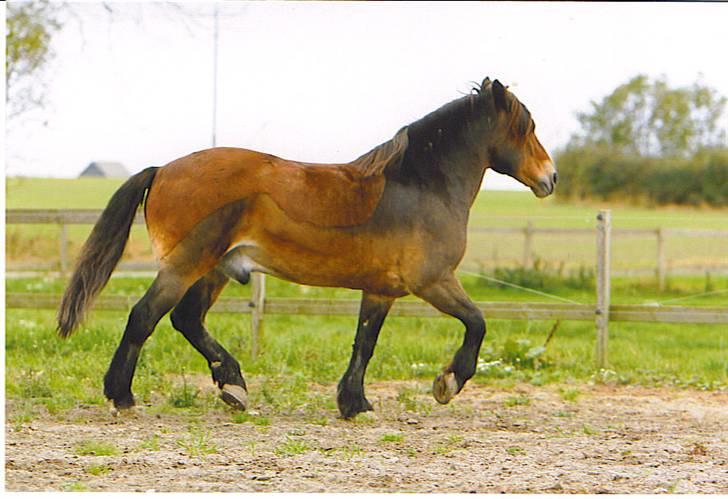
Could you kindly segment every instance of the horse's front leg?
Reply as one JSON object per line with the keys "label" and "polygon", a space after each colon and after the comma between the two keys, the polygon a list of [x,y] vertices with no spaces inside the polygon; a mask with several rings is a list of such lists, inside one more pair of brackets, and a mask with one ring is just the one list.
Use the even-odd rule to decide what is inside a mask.
{"label": "horse's front leg", "polygon": [[363,381],[366,369],[374,350],[381,327],[390,309],[394,299],[390,297],[375,295],[364,292],[361,300],[358,324],[352,355],[348,368],[338,386],[337,402],[341,415],[348,420],[359,413],[374,410],[364,395]]}
{"label": "horse's front leg", "polygon": [[433,385],[433,396],[440,404],[446,404],[461,390],[466,382],[475,374],[479,351],[486,332],[486,325],[482,313],[469,298],[459,282],[451,273],[447,277],[414,293],[442,312],[457,318],[465,325],[466,329],[462,345],[455,355],[452,361],[435,379]]}

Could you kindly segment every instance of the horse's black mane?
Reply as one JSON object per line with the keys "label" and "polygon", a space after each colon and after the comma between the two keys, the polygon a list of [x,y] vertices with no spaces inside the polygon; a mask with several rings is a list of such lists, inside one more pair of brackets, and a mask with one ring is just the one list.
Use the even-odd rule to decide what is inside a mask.
{"label": "horse's black mane", "polygon": [[486,94],[478,88],[470,94],[452,101],[412,123],[408,127],[408,148],[401,164],[396,173],[397,180],[406,183],[424,184],[431,182],[445,182],[442,159],[456,150],[464,151],[467,129],[473,121],[494,113],[493,104],[485,101]]}
{"label": "horse's black mane", "polygon": [[[442,183],[446,181],[448,165],[455,161],[472,159],[467,157],[469,150],[470,131],[483,119],[495,118],[495,111],[490,85],[484,86],[475,84],[469,94],[454,100],[444,105],[407,126],[408,138],[408,146],[404,157],[397,167],[386,170],[390,177],[404,183],[416,183],[420,185],[435,182]],[[515,136],[522,137],[526,135],[533,123],[529,111],[511,93],[509,97],[510,127]]]}

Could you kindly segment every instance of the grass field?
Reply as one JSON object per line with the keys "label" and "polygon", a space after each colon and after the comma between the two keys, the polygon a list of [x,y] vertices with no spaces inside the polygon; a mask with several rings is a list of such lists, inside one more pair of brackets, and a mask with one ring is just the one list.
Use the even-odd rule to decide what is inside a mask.
{"label": "grass field", "polygon": [[[711,389],[728,387],[728,336],[722,326],[615,323],[610,327],[610,369],[598,373],[593,366],[594,325],[589,322],[563,322],[543,353],[540,348],[554,322],[491,320],[475,382],[503,386],[517,384],[630,383]],[[7,310],[6,317],[6,395],[26,406],[29,416],[44,410],[58,412],[79,403],[103,404],[101,380],[121,334],[127,314],[116,312],[94,312],[79,334],[64,342],[54,336],[54,311]],[[250,358],[250,319],[246,316],[215,314],[208,319],[210,331],[239,359],[245,373],[264,380],[265,391],[251,394],[253,404],[264,404],[286,414],[312,403],[334,407],[334,396],[324,398],[306,388],[310,382],[334,383],[346,368],[356,317],[267,316],[262,356]],[[593,238],[535,238],[535,253],[546,261],[540,270],[514,268],[522,253],[520,236],[490,238],[480,235],[471,238],[467,266],[501,267],[501,277],[582,303],[594,303],[593,274],[558,273],[562,261],[574,267],[593,267]],[[462,340],[462,326],[453,319],[420,319],[388,318],[368,374],[368,380],[431,379],[450,359]],[[204,359],[164,319],[143,350],[134,389],[141,401],[160,401],[170,411],[197,395],[188,390],[185,378],[208,373]],[[482,192],[472,212],[471,226],[522,226],[529,217],[537,227],[593,227],[597,205],[559,204],[556,199],[538,200],[528,193]],[[101,208],[120,182],[101,179],[70,180],[8,179],[7,208]],[[670,277],[666,291],[657,291],[653,277],[613,279],[613,301],[616,305],[664,302],[728,287],[728,276]],[[726,228],[728,211],[612,207],[615,227]],[[56,254],[57,227],[17,226],[8,228],[8,259],[49,258]],[[668,259],[728,264],[727,242],[686,241],[669,241]],[[545,300],[516,290],[496,287],[473,276],[462,276],[464,286],[475,300]],[[269,279],[268,296],[358,298],[358,292],[304,287]],[[625,268],[651,262],[653,250],[646,241],[631,240],[626,243],[615,241],[614,266]],[[49,276],[6,280],[6,292],[62,292],[65,281]],[[113,277],[105,294],[142,294],[152,278]],[[143,227],[133,232],[131,257],[149,255]],[[725,306],[726,295],[705,295],[674,304]],[[79,248],[90,227],[71,228],[72,252]],[[232,284],[223,293],[229,296],[247,296],[250,288]],[[214,400],[197,400],[192,405],[220,403]],[[571,284],[559,279],[570,276]]]}
{"label": "grass field", "polygon": [[[600,372],[593,369],[594,324],[587,322],[563,322],[543,353],[539,351],[554,323],[550,321],[525,321],[491,320],[475,382],[509,387],[522,382],[533,384],[630,383],[711,389],[728,387],[728,337],[722,327],[699,325],[674,325],[613,323],[610,329],[610,369]],[[101,379],[121,335],[127,314],[119,312],[93,312],[88,322],[68,341],[60,341],[54,334],[54,311],[7,310],[6,322],[6,395],[11,399],[24,400],[30,407],[59,411],[79,403],[102,404]],[[250,357],[250,317],[232,314],[212,314],[208,319],[209,330],[239,359],[245,373],[270,381],[266,392],[253,395],[255,403],[272,405],[276,410],[288,413],[315,402],[333,407],[333,396],[325,400],[307,390],[308,383],[330,383],[336,381],[347,365],[356,317],[267,316],[263,352],[256,360]],[[420,319],[391,317],[387,320],[368,374],[368,380],[431,379],[449,359],[462,341],[462,326],[454,319]],[[204,359],[164,319],[144,348],[134,388],[141,400],[149,402],[161,396],[170,409],[175,407],[177,397],[185,397],[185,376],[207,374],[208,370]],[[268,296],[356,298],[356,291],[300,287],[269,278]],[[514,291],[496,289],[468,276],[462,280],[471,297],[480,300],[515,300],[524,298]],[[5,287],[8,292],[60,292],[64,283],[58,278],[8,280]],[[105,293],[139,294],[148,286],[150,278],[113,278]],[[555,290],[560,296],[588,300],[588,292],[564,288]],[[250,289],[233,283],[224,291],[227,296],[247,295]],[[720,305],[718,298],[709,296],[699,299],[702,304]],[[632,284],[616,282],[615,286],[627,296]],[[681,286],[701,285],[687,280]],[[668,292],[655,298],[673,296]]]}

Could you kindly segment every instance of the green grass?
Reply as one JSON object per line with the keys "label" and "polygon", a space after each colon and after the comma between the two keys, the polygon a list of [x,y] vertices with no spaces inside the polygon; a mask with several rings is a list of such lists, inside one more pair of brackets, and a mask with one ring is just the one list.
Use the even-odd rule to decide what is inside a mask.
{"label": "green grass", "polygon": [[148,451],[155,452],[160,450],[159,441],[159,437],[156,433],[152,436],[141,443],[139,447],[144,450]]}
{"label": "green grass", "polygon": [[[711,389],[728,386],[728,337],[723,326],[679,324],[611,323],[608,370],[594,370],[594,325],[590,322],[562,322],[545,349],[541,348],[554,325],[553,321],[488,320],[488,334],[482,348],[475,383],[509,386],[524,382],[536,385],[584,383],[633,384]],[[334,392],[311,391],[310,383],[335,384],[347,366],[357,317],[267,315],[261,356],[253,360],[250,354],[250,317],[236,314],[211,314],[207,320],[208,330],[240,361],[244,374],[258,381],[259,386],[250,393],[251,407],[260,408],[267,414],[297,414],[304,410],[304,419],[318,417],[316,410],[336,411]],[[125,326],[126,312],[93,311],[77,333],[64,342],[54,335],[54,310],[6,310],[6,398],[17,403],[24,418],[36,418],[43,410],[56,415],[79,404],[104,405],[101,381]],[[462,326],[456,319],[389,317],[384,326],[366,380],[422,380],[425,387],[450,360],[462,341]],[[206,361],[164,318],[142,350],[133,386],[137,400],[178,411],[200,411],[224,405],[211,394],[201,398],[186,377],[210,374]],[[672,290],[661,293],[646,284],[635,287],[615,279],[616,296],[623,302],[634,303],[664,299],[702,289],[701,279],[675,279]],[[358,293],[348,290],[306,289],[270,278],[269,296],[357,298]],[[431,410],[431,396],[424,388],[402,387],[397,396],[401,409],[421,414]],[[513,290],[501,290],[482,285],[477,279],[465,278],[464,287],[476,300],[530,300]],[[58,278],[6,280],[7,292],[60,292],[64,283]],[[141,294],[152,278],[113,278],[106,293]],[[708,296],[687,302],[698,305],[725,305],[720,296]],[[594,300],[588,291],[563,290],[563,295],[587,302]],[[245,296],[250,288],[234,284],[225,289],[227,296]],[[562,392],[565,401],[578,396],[578,392]],[[527,353],[536,351],[536,358],[525,359]]]}
{"label": "green grass", "polygon": [[75,448],[76,453],[82,456],[114,456],[120,453],[119,449],[113,444],[105,442],[90,440],[85,440],[78,443]]}
{"label": "green grass", "polygon": [[404,435],[400,433],[395,433],[393,434],[385,434],[381,437],[381,441],[387,443],[385,442],[389,442],[400,443],[404,441]]}
{"label": "green grass", "polygon": [[237,424],[252,423],[253,425],[266,427],[270,425],[270,418],[263,416],[257,416],[244,412],[235,412],[232,416],[232,422]]}
{"label": "green grass", "polygon": [[565,388],[561,387],[563,388],[559,388],[559,393],[562,399],[567,402],[575,402],[581,394],[580,390],[577,388]]}
{"label": "green grass", "polygon": [[93,465],[88,465],[85,469],[86,472],[94,476],[99,476],[107,474],[113,469],[109,466],[104,464],[91,464]]}
{"label": "green grass", "polygon": [[511,396],[505,399],[504,406],[509,407],[519,406],[526,405],[530,405],[531,401],[527,395],[517,395],[515,396]]}
{"label": "green grass", "polygon": [[177,440],[177,443],[182,450],[191,457],[200,457],[217,452],[217,447],[210,440],[210,432],[199,428],[195,427],[191,428],[186,436]]}
{"label": "green grass", "polygon": [[306,441],[298,439],[293,439],[287,436],[285,443],[280,445],[275,448],[274,453],[279,456],[283,456],[287,457],[299,455],[309,451],[310,447]]}

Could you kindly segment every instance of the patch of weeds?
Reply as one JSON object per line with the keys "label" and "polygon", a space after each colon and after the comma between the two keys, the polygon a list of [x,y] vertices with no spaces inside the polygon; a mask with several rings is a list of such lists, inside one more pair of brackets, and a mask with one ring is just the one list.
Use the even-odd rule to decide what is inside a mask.
{"label": "patch of weeds", "polygon": [[16,414],[12,419],[14,432],[21,431],[23,428],[23,426],[31,422],[33,418],[32,414],[26,413]]}
{"label": "patch of weeds", "polygon": [[270,426],[270,418],[263,416],[252,415],[244,412],[235,412],[232,418],[232,422],[238,424],[251,423],[257,426]]}
{"label": "patch of weeds", "polygon": [[590,381],[597,384],[616,385],[619,381],[619,375],[615,371],[608,369],[603,369],[603,368],[596,372],[590,377]]}
{"label": "patch of weeds", "polygon": [[177,408],[188,408],[195,407],[198,403],[199,390],[195,387],[188,384],[183,374],[183,382],[182,386],[175,387],[171,392],[168,398],[168,401],[171,406]]}
{"label": "patch of weeds", "polygon": [[49,384],[48,377],[44,371],[37,371],[30,369],[22,373],[22,381],[20,385],[20,393],[25,398],[51,398],[54,393]]}
{"label": "patch of weeds", "polygon": [[310,416],[306,421],[307,423],[316,425],[321,426],[327,426],[328,424],[328,419],[325,415],[317,416],[313,415],[315,416]]}
{"label": "patch of weeds", "polygon": [[569,417],[573,415],[573,414],[567,411],[563,411],[562,410],[555,412],[553,415],[557,417]]}
{"label": "patch of weeds", "polygon": [[361,456],[365,452],[358,444],[354,444],[344,447],[340,448],[339,451],[345,459],[349,460],[355,457]]}
{"label": "patch of weeds", "polygon": [[192,428],[188,436],[177,440],[177,444],[184,449],[189,456],[203,456],[208,454],[212,454],[217,452],[216,446],[210,442],[210,431],[204,431],[198,428]]}
{"label": "patch of weeds", "polygon": [[459,435],[449,435],[447,438],[447,442],[452,445],[458,445],[463,442],[464,438],[463,436]]}
{"label": "patch of weeds", "polygon": [[148,439],[143,441],[139,446],[141,449],[155,452],[160,450],[159,443],[159,438],[157,434],[155,434]]}
{"label": "patch of weeds", "polygon": [[82,482],[78,481],[73,482],[66,482],[61,485],[62,491],[71,492],[85,492],[89,491],[88,486]]}
{"label": "patch of weeds", "polygon": [[42,404],[45,408],[48,413],[52,415],[57,415],[75,406],[77,401],[67,396],[61,395],[50,398],[43,399]]}
{"label": "patch of weeds", "polygon": [[[493,272],[495,277],[501,281],[517,284],[521,286],[554,292],[564,288],[578,290],[593,289],[595,281],[595,271],[591,267],[581,266],[577,269],[566,269],[564,261],[554,265],[539,258],[534,258],[532,266],[496,267]],[[507,285],[487,280],[481,277],[477,283],[483,287],[503,289]]]}
{"label": "patch of weeds", "polygon": [[519,339],[508,338],[504,344],[500,356],[503,362],[510,364],[515,367],[520,368],[527,368],[538,369],[545,364],[544,360],[541,358],[546,350],[545,346],[541,345],[532,346],[531,340],[525,338]]}
{"label": "patch of weeds", "polygon": [[384,442],[393,442],[400,443],[404,441],[404,437],[405,436],[400,433],[397,433],[393,434],[385,434],[381,437],[381,441]]}
{"label": "patch of weeds", "polygon": [[505,407],[521,406],[530,405],[531,399],[525,393],[520,395],[512,396],[505,399],[503,403]]}
{"label": "patch of weeds", "polygon": [[91,440],[85,440],[80,442],[76,446],[75,451],[78,455],[85,456],[111,456],[118,455],[120,452],[118,448],[113,444]]}
{"label": "patch of weeds", "polygon": [[408,412],[420,413],[428,416],[432,410],[430,405],[422,401],[418,397],[419,393],[417,389],[409,387],[401,387],[398,391],[396,399],[403,407]]}
{"label": "patch of weeds", "polygon": [[577,388],[564,388],[559,388],[559,393],[562,399],[567,402],[575,402],[581,394],[580,390]]}
{"label": "patch of weeds", "polygon": [[371,413],[360,413],[354,418],[349,421],[355,424],[368,425],[372,425],[377,423],[377,416]]}
{"label": "patch of weeds", "polygon": [[518,446],[511,446],[506,449],[507,453],[512,456],[521,455],[525,455],[526,453],[524,449]]}
{"label": "patch of weeds", "polygon": [[597,435],[601,432],[599,430],[585,423],[582,427],[582,430],[585,435],[594,436],[592,435]]}
{"label": "patch of weeds", "polygon": [[444,443],[440,444],[436,446],[432,449],[435,454],[439,454],[443,455],[448,454],[453,451],[457,449],[463,441],[463,437],[460,435],[449,435]]}
{"label": "patch of weeds", "polygon": [[85,470],[88,473],[95,476],[99,476],[104,475],[109,473],[113,469],[109,465],[103,464],[93,464],[86,467]]}
{"label": "patch of weeds", "polygon": [[301,373],[291,376],[267,377],[261,387],[260,394],[264,403],[273,409],[273,412],[277,414],[287,414],[309,404],[311,396],[308,390],[308,378]]}
{"label": "patch of weeds", "polygon": [[308,443],[306,441],[298,439],[293,439],[287,436],[286,442],[282,444],[275,448],[274,453],[279,456],[293,456],[297,455],[302,454],[310,450]]}

